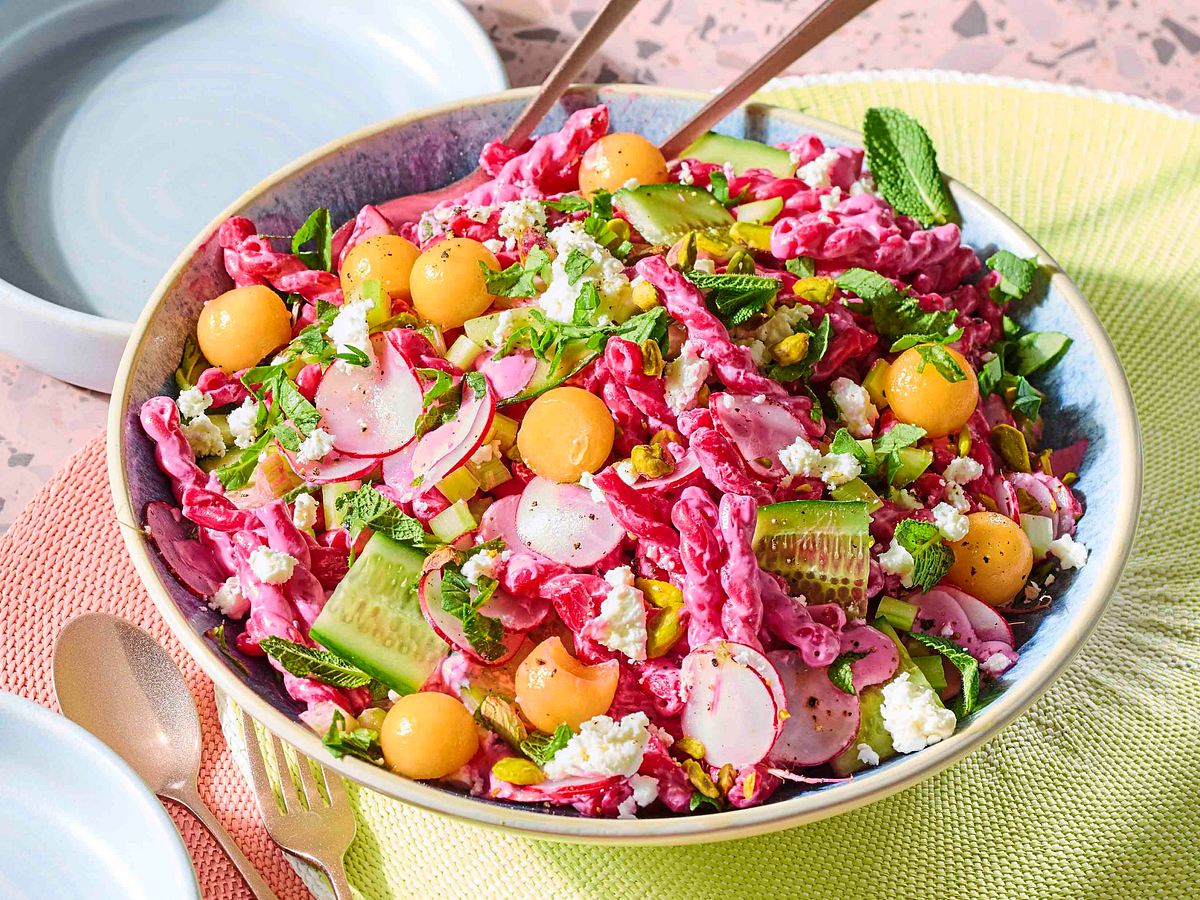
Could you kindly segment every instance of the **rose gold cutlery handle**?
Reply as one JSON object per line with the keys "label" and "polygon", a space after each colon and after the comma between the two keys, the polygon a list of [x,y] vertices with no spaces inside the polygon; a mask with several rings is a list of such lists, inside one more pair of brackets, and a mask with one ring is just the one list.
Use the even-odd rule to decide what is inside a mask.
{"label": "rose gold cutlery handle", "polygon": [[195,791],[187,787],[181,787],[162,794],[182,804],[205,826],[228,856],[249,887],[256,900],[279,900],[253,865],[245,856],[227,831]]}
{"label": "rose gold cutlery handle", "polygon": [[677,158],[682,151],[724,117],[736,109],[773,77],[873,4],[877,0],[826,0],[783,39],[698,112],[695,116],[662,144],[661,149],[667,160]]}
{"label": "rose gold cutlery handle", "polygon": [[533,130],[570,85],[583,67],[596,53],[602,45],[637,4],[638,0],[610,0],[605,4],[543,82],[538,92],[530,101],[510,128],[502,141],[509,146],[519,146],[530,136]]}

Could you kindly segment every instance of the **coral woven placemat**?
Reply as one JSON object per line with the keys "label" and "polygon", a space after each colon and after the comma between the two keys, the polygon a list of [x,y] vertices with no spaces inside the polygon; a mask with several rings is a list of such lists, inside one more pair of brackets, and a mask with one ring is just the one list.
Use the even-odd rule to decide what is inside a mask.
{"label": "coral woven placemat", "polygon": [[[484,831],[351,788],[361,828],[346,860],[351,880],[364,897],[819,897],[1194,897],[1200,894],[1200,805],[1200,579],[1198,575],[1200,464],[1189,407],[1200,378],[1200,120],[1123,98],[963,76],[869,74],[816,80],[766,94],[769,100],[854,126],[868,105],[900,105],[928,126],[943,166],[1007,211],[1057,257],[1098,310],[1128,371],[1144,432],[1146,481],[1139,539],[1108,614],[1078,658],[1045,696],[1001,735],[951,769],[901,794],[831,820],[760,838],[691,848],[613,849],[553,844]],[[147,627],[178,656],[201,705],[208,746],[201,790],[284,898],[304,891],[257,824],[246,786],[221,742],[209,687],[153,611],[125,556],[111,512],[98,441],[68,463],[0,543],[0,687],[50,704],[49,653],[53,635],[70,614],[107,608]],[[245,889],[200,827],[181,819],[207,897],[235,896]]]}

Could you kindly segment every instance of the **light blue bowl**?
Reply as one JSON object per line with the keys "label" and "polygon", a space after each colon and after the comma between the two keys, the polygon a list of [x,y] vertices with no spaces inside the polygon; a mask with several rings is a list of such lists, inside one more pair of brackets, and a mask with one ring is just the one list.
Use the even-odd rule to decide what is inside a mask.
{"label": "light blue bowl", "polygon": [[[1088,566],[1057,579],[1052,609],[1031,619],[1020,662],[1001,679],[1004,695],[962,723],[954,737],[916,754],[895,758],[849,782],[808,789],[788,786],[762,807],[707,815],[656,818],[633,821],[594,819],[465,796],[440,786],[411,781],[353,759],[333,760],[296,716],[300,708],[283,693],[276,675],[266,664],[251,664],[249,676],[236,671],[202,635],[220,618],[178,585],[141,533],[123,528],[128,548],[155,602],[176,634],[220,688],[281,737],[353,780],[415,805],[475,822],[554,839],[632,843],[684,843],[743,837],[819,819],[876,800],[932,775],[982,743],[1019,715],[1061,672],[1097,622],[1115,586],[1133,538],[1141,485],[1140,443],[1131,395],[1116,355],[1092,309],[1049,255],[1004,215],[966,187],[952,181],[951,188],[961,213],[965,241],[985,257],[998,247],[1038,258],[1053,274],[1042,293],[1019,304],[1018,317],[1030,328],[1066,332],[1075,344],[1044,382],[1051,398],[1047,440],[1051,447],[1086,437],[1091,443],[1077,488],[1088,506],[1078,536],[1092,551]],[[351,218],[363,204],[438,187],[469,173],[484,142],[503,132],[530,92],[522,90],[434,109],[359,132],[309,155],[261,184],[222,214],[247,215],[266,233],[289,234],[317,206],[330,206],[335,222]],[[109,428],[109,467],[119,521],[138,522],[148,501],[171,499],[167,483],[156,467],[152,445],[137,423],[137,409],[146,398],[172,390],[171,377],[202,303],[230,286],[216,241],[217,220],[186,249],[161,284],[134,331],[115,389]],[[610,106],[613,130],[641,132],[653,140],[663,140],[707,98],[702,95],[631,86],[574,89],[548,118],[542,130],[557,128],[572,110],[602,102]],[[795,112],[753,104],[723,120],[720,131],[775,143],[812,131],[832,144],[857,144],[858,136],[845,128]]]}

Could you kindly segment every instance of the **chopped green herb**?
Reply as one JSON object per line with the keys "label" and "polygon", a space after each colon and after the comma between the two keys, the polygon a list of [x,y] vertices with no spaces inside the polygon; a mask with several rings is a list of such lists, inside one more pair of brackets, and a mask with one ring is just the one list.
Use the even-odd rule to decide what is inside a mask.
{"label": "chopped green herb", "polygon": [[808,257],[802,256],[789,259],[785,262],[786,270],[799,278],[807,278],[815,276],[815,264],[814,260]]}
{"label": "chopped green herb", "polygon": [[1044,397],[1024,376],[1015,376],[1015,393],[1011,405],[1012,412],[1021,414],[1031,421],[1037,419],[1040,412],[1040,408]]}
{"label": "chopped green herb", "polygon": [[992,299],[1002,304],[1012,300],[1020,300],[1032,289],[1034,278],[1038,269],[1037,258],[1020,258],[1008,250],[1000,249],[987,260],[987,265],[1000,275],[1001,279],[998,285],[992,290]]}
{"label": "chopped green herb", "polygon": [[887,278],[869,270],[852,267],[836,279],[839,288],[852,293],[864,301],[877,329],[881,335],[895,339],[912,334],[923,335],[946,332],[954,323],[957,313],[953,310],[927,312],[922,309],[917,298],[909,294],[902,294]]}
{"label": "chopped green herb", "polygon": [[948,547],[944,546],[940,530],[934,523],[921,521],[909,518],[900,521],[895,530],[895,540],[910,553],[914,560],[913,585],[924,591],[929,591],[942,579],[949,570],[954,560],[954,554]]}
{"label": "chopped green herb", "polygon": [[738,205],[742,200],[745,193],[745,189],[736,197],[731,197],[728,184],[728,179],[724,172],[719,170],[715,170],[709,175],[711,193],[716,200],[726,207]]}
{"label": "chopped green herb", "polygon": [[500,271],[495,271],[481,261],[479,265],[484,275],[488,293],[495,296],[529,298],[537,295],[536,279],[540,276],[548,281],[548,268],[550,261],[548,254],[540,247],[535,246],[529,252],[523,262],[518,261]]}
{"label": "chopped green herb", "polygon": [[577,248],[572,248],[569,253],[564,263],[564,271],[567,277],[568,284],[573,286],[577,281],[587,273],[594,263],[591,257]]}
{"label": "chopped green herb", "polygon": [[945,637],[917,632],[911,632],[911,638],[926,647],[936,651],[958,668],[962,676],[962,691],[956,702],[954,713],[961,719],[977,709],[980,690],[980,676],[979,663],[968,651]]}
{"label": "chopped green herb", "polygon": [[827,671],[830,681],[844,693],[852,695],[856,694],[856,690],[853,684],[852,671],[852,664],[866,656],[865,652],[850,651],[841,654],[831,663]]}
{"label": "chopped green herb", "polygon": [[480,614],[479,610],[495,592],[499,582],[492,578],[482,575],[474,586],[470,583],[457,564],[449,563],[441,569],[441,605],[443,610],[461,620],[464,634],[477,653],[487,660],[498,660],[505,651],[503,626],[499,619]]}
{"label": "chopped green herb", "polygon": [[351,689],[366,686],[372,681],[372,677],[336,654],[324,649],[309,647],[275,636],[266,636],[259,641],[260,649],[290,673],[298,677],[307,678],[336,687]]}
{"label": "chopped green herb", "polygon": [[739,325],[766,309],[778,293],[780,282],[776,279],[754,275],[734,274],[711,275],[703,272],[693,271],[687,273],[687,277],[704,292],[709,305],[715,308],[716,314],[729,326]]}
{"label": "chopped green herb", "polygon": [[337,497],[336,510],[343,515],[344,523],[355,540],[364,527],[412,548],[422,550],[440,546],[440,542],[426,531],[418,520],[406,515],[390,500],[368,483],[355,491],[342,494]]}
{"label": "chopped green herb", "polygon": [[[311,213],[292,238],[290,251],[310,269],[326,271],[332,271],[332,231],[330,213],[327,208],[318,208]],[[304,245],[312,243],[313,249],[303,250]]]}
{"label": "chopped green herb", "polygon": [[918,366],[918,372],[923,372],[926,365],[932,364],[939,374],[950,384],[966,380],[966,374],[956,360],[951,356],[946,347],[940,344],[921,344],[916,348],[921,360]]}
{"label": "chopped green herb", "polygon": [[249,483],[258,464],[260,455],[265,451],[272,437],[272,433],[264,433],[248,447],[243,450],[234,460],[216,469],[215,474],[225,489],[229,491],[239,490]]}
{"label": "chopped green herb", "polygon": [[595,320],[596,314],[601,304],[601,298],[594,282],[589,280],[582,284],[575,305],[572,317],[572,324],[584,326],[592,324]]}
{"label": "chopped green herb", "polygon": [[567,194],[557,199],[540,201],[543,205],[549,209],[564,213],[571,213],[589,210],[592,207],[588,200],[577,194]]}
{"label": "chopped green herb", "polygon": [[[322,740],[323,744],[336,759],[349,755],[377,765],[382,764],[382,752],[379,745],[379,733],[366,728],[356,728],[350,731],[345,731],[345,719],[342,713],[335,711],[329,728]],[[301,764],[308,764],[303,759]]]}
{"label": "chopped green herb", "polygon": [[567,724],[560,724],[552,736],[536,733],[529,734],[520,744],[520,750],[528,757],[539,765],[544,766],[555,756],[558,751],[565,747],[574,734],[572,730]]}
{"label": "chopped green herb", "polygon": [[952,221],[955,217],[955,206],[938,167],[936,151],[930,138],[919,122],[897,108],[879,107],[868,109],[864,117],[863,130],[868,167],[881,194],[901,214],[913,217],[926,226]]}

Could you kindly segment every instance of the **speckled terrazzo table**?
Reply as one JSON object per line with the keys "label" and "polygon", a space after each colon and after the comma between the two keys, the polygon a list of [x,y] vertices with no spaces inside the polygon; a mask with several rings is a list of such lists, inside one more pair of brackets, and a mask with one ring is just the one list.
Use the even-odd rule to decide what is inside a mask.
{"label": "speckled terrazzo table", "polygon": [[[882,68],[934,68],[1022,78],[1128,93],[1200,113],[1200,7],[1192,0],[882,0],[877,7],[794,68],[793,75]],[[583,80],[631,81],[713,89],[724,83],[814,5],[806,0],[645,0],[631,17],[629,29],[613,41],[587,71]],[[0,354],[0,532],[74,449],[103,428],[107,398],[56,382]],[[514,86],[539,81],[598,4],[589,0],[487,0],[465,4],[494,39]]]}

